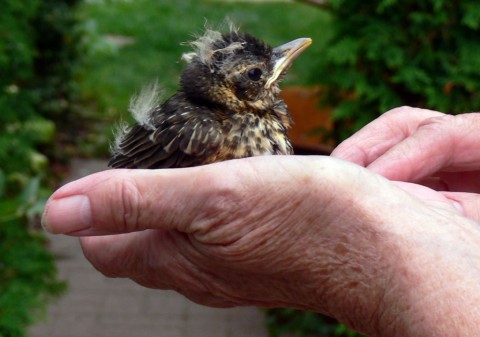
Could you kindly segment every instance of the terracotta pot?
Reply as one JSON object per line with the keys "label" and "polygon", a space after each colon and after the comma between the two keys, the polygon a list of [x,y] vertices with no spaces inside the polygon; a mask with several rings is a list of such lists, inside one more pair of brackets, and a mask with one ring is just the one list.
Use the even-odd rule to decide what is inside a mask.
{"label": "terracotta pot", "polygon": [[294,125],[289,132],[290,139],[292,140],[296,154],[330,154],[332,147],[322,136],[320,130],[332,130],[333,124],[331,116],[332,112],[332,108],[328,107],[319,107],[319,102],[321,91],[321,87],[305,87],[296,86],[286,88],[282,90],[282,95],[294,120]]}

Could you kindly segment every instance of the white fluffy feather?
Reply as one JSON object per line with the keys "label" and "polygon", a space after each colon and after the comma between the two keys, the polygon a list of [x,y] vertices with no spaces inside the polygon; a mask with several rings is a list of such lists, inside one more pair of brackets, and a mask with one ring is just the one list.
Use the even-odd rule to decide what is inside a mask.
{"label": "white fluffy feather", "polygon": [[[160,105],[162,94],[157,81],[155,81],[151,84],[143,88],[140,94],[133,96],[130,102],[129,110],[137,123],[148,129],[154,130],[155,129],[151,122],[151,113]],[[109,147],[112,154],[121,152],[120,145],[123,141],[125,137],[132,128],[125,121],[120,121],[115,127],[113,132],[114,136],[114,140]]]}
{"label": "white fluffy feather", "polygon": [[110,145],[110,152],[113,154],[118,153],[120,150],[120,145],[122,142],[124,138],[130,130],[132,128],[126,122],[122,121],[119,121],[113,130],[114,140]]}
{"label": "white fluffy feather", "polygon": [[140,125],[144,126],[145,128],[153,130],[155,128],[151,123],[151,114],[154,109],[160,105],[161,99],[161,92],[159,89],[158,83],[159,82],[155,81],[148,86],[143,88],[139,95],[133,96],[130,102],[129,110],[136,121]]}
{"label": "white fluffy feather", "polygon": [[[198,57],[201,62],[207,65],[212,65],[213,55],[217,53],[229,54],[233,54],[236,50],[244,47],[242,43],[236,42],[232,43],[224,48],[219,49],[215,49],[214,45],[217,41],[222,39],[222,34],[218,31],[206,27],[203,35],[197,36],[195,40],[187,43],[188,45],[192,46],[194,50],[193,52],[185,53],[182,56],[182,60],[189,62],[195,57]],[[230,32],[236,32],[239,30],[230,22],[228,22]]]}

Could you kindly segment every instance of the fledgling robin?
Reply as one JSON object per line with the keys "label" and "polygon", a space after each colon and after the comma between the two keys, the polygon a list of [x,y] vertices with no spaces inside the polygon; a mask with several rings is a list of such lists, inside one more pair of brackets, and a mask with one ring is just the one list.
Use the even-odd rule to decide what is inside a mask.
{"label": "fledgling robin", "polygon": [[158,103],[158,92],[156,84],[145,90],[137,97],[132,100],[130,109],[137,122],[133,127],[124,128],[116,137],[109,166],[116,168],[171,168],[196,166],[231,159],[262,155],[286,155],[294,153],[286,130],[293,124],[286,105],[280,96],[279,82],[296,57],[304,51],[312,42],[310,38],[300,38],[275,48],[250,35],[233,30],[223,35],[219,32],[207,29],[205,34],[192,43],[194,51],[182,57],[188,64],[181,75],[180,88],[173,96],[162,104]]}

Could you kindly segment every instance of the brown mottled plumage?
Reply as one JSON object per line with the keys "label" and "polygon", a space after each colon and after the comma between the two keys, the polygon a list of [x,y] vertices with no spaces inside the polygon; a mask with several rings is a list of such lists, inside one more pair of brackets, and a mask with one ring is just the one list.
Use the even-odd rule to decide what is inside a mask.
{"label": "brown mottled plumage", "polygon": [[131,168],[153,168],[189,167],[236,158],[263,155],[282,155],[292,154],[292,147],[287,135],[287,130],[292,124],[291,118],[286,106],[280,96],[279,81],[294,59],[312,42],[309,38],[299,39],[275,48],[271,47],[250,35],[233,30],[225,35],[208,29],[204,35],[192,43],[195,51],[184,55],[187,65],[181,76],[179,91],[162,104],[158,104],[158,92],[156,84],[147,89],[138,97],[133,100],[130,109],[137,121],[136,125],[124,129],[117,136],[109,166]]}

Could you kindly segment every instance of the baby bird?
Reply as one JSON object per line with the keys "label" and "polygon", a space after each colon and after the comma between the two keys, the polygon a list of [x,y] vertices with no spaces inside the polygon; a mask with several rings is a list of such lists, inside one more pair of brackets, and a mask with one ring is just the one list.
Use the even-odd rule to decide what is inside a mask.
{"label": "baby bird", "polygon": [[302,53],[312,42],[310,38],[301,38],[273,48],[253,36],[233,30],[224,34],[207,29],[205,34],[192,43],[195,51],[182,55],[187,64],[180,78],[180,88],[174,95],[162,104],[158,103],[158,91],[155,84],[132,100],[130,109],[137,122],[133,127],[124,128],[116,137],[109,166],[116,168],[139,168],[148,169],[190,167],[237,158],[264,155],[286,155],[294,153],[287,135],[288,128],[293,124],[286,105],[280,96],[279,82],[296,57]]}

